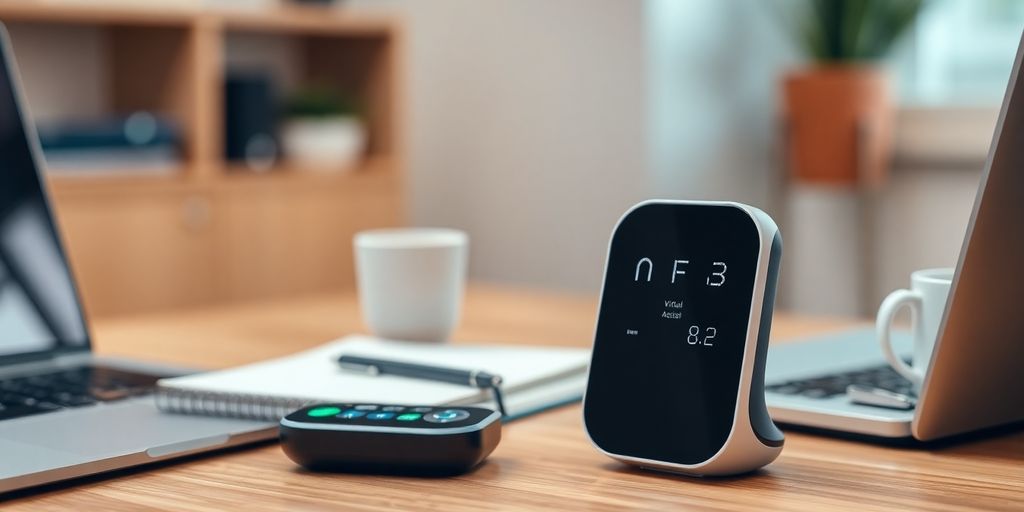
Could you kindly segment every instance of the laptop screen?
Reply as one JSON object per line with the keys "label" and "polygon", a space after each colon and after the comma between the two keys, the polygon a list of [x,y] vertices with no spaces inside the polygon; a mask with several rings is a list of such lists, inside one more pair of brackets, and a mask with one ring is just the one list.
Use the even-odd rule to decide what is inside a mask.
{"label": "laptop screen", "polygon": [[0,97],[0,361],[11,355],[21,355],[88,346],[88,337],[74,285],[41,184],[41,178],[22,119],[12,74],[8,67],[13,67],[6,37],[0,37]]}

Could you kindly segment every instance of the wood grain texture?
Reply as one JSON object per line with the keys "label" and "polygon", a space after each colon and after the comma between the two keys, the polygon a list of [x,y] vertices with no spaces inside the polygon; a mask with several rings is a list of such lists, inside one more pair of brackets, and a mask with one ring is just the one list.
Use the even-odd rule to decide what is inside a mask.
{"label": "wood grain texture", "polygon": [[[778,461],[753,475],[737,478],[696,479],[633,470],[604,457],[591,447],[582,429],[579,406],[570,406],[507,425],[500,446],[484,465],[466,476],[442,479],[308,473],[294,466],[275,444],[208,456],[147,470],[116,473],[19,497],[3,504],[6,510],[132,510],[148,508],[182,510],[370,510],[411,509],[464,511],[541,509],[550,510],[848,510],[884,511],[899,510],[1022,510],[1024,496],[1024,432],[936,449],[898,449],[788,432],[786,446]],[[362,328],[354,296],[346,293],[101,321],[95,327],[99,352],[221,367],[286,354]],[[591,340],[596,302],[593,298],[478,285],[471,288],[457,342],[484,340],[511,343],[588,346]],[[840,319],[806,319],[777,315],[774,338],[805,336],[851,325]]]}
{"label": "wood grain texture", "polygon": [[153,195],[104,193],[88,197],[78,196],[67,198],[55,193],[55,211],[65,237],[68,252],[87,311],[99,315],[119,312],[148,310],[176,305],[207,304],[215,299],[217,290],[209,285],[217,276],[214,232],[209,222],[210,194],[199,190],[187,191],[172,187]]}
{"label": "wood grain texture", "polygon": [[220,189],[214,202],[217,237],[215,247],[221,270],[217,284],[223,291],[221,296],[229,300],[351,288],[354,282],[353,237],[359,230],[400,226],[401,196],[396,193],[397,183],[389,175],[365,174],[342,179],[309,180],[277,185],[238,181],[233,186]]}
{"label": "wood grain texture", "polygon": [[101,24],[135,26],[182,26],[209,21],[228,24],[233,28],[268,32],[335,35],[379,35],[387,32],[393,24],[393,16],[357,13],[340,10],[326,10],[320,7],[290,3],[256,9],[242,5],[234,6],[212,6],[207,2],[183,2],[177,5],[169,2],[152,5],[146,2],[90,2],[79,0],[64,2],[57,0],[4,0],[0,5],[0,18],[7,20],[53,23],[82,24]]}

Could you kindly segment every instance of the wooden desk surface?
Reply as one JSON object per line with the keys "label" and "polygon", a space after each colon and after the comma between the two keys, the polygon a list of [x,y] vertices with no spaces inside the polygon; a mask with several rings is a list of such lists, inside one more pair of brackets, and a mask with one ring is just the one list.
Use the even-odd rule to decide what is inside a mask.
{"label": "wooden desk surface", "polygon": [[[149,471],[123,472],[21,497],[2,505],[12,510],[55,508],[106,510],[153,508],[184,510],[347,509],[519,510],[529,508],[562,510],[675,509],[756,510],[1024,510],[1024,433],[933,450],[889,448],[788,432],[785,450],[776,462],[754,475],[731,479],[693,479],[632,470],[605,457],[591,447],[582,430],[580,406],[566,407],[508,425],[500,445],[483,466],[468,475],[446,479],[313,474],[301,471],[273,444],[161,466]],[[94,322],[99,352],[142,357],[170,362],[222,367],[290,353],[362,329],[354,297],[338,295]],[[518,343],[590,346],[595,308],[594,299],[475,285],[469,294],[465,317],[456,339]],[[848,325],[840,321],[801,319],[777,315],[773,334],[777,339],[805,335]]]}

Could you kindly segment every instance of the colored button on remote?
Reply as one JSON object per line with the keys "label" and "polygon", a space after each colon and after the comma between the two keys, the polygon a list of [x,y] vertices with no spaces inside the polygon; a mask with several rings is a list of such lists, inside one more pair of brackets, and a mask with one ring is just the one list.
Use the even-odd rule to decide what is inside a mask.
{"label": "colored button on remote", "polygon": [[415,421],[421,418],[423,415],[416,413],[407,413],[399,415],[396,419],[399,421]]}
{"label": "colored button on remote", "polygon": [[433,423],[448,423],[463,420],[470,417],[470,413],[464,410],[458,409],[447,409],[428,414],[423,417],[425,421]]}
{"label": "colored button on remote", "polygon": [[341,412],[341,409],[336,407],[315,407],[317,408],[310,409],[307,413],[308,416],[313,417],[323,417],[332,416],[337,414]]}

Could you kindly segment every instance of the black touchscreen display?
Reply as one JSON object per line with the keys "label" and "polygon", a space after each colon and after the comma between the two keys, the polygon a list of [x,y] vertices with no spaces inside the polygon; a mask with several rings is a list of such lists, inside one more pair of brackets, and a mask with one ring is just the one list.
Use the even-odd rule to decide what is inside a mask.
{"label": "black touchscreen display", "polygon": [[642,205],[623,218],[612,239],[599,316],[584,415],[591,437],[602,449],[615,454],[683,464],[699,464],[713,456],[725,443],[733,421],[760,246],[759,231],[753,219],[741,208],[725,205],[651,204]]}

